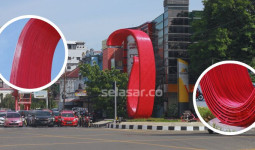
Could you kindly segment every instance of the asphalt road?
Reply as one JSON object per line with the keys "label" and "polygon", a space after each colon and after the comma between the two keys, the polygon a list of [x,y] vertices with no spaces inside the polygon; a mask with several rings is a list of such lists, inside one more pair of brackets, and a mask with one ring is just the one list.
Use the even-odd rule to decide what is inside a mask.
{"label": "asphalt road", "polygon": [[247,149],[255,149],[255,131],[250,131],[243,135],[239,136],[224,136],[216,134],[210,135],[206,132],[191,132],[155,131],[133,130],[105,129],[107,128],[75,128],[67,127],[59,128],[56,127],[52,128],[0,128],[0,150],[101,150],[99,149],[108,150],[170,150],[193,150],[202,149],[223,150],[228,149],[232,150]]}

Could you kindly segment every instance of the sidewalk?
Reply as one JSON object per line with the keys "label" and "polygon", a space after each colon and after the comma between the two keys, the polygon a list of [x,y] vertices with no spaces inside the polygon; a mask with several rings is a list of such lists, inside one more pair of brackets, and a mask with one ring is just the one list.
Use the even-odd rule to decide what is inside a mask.
{"label": "sidewalk", "polygon": [[142,130],[161,130],[165,131],[169,130],[176,131],[204,131],[208,129],[200,122],[123,122],[118,124],[112,123],[110,123],[106,125],[107,128],[124,129]]}

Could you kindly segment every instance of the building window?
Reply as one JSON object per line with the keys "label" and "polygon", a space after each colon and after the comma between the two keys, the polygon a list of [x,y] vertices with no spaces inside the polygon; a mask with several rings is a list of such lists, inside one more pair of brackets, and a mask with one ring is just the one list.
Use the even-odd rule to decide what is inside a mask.
{"label": "building window", "polygon": [[0,88],[3,88],[3,82],[4,81],[0,80]]}
{"label": "building window", "polygon": [[80,57],[76,57],[77,60],[80,60]]}
{"label": "building window", "polygon": [[68,60],[71,60],[71,57],[68,57]]}
{"label": "building window", "polygon": [[67,69],[71,69],[71,66],[67,66]]}

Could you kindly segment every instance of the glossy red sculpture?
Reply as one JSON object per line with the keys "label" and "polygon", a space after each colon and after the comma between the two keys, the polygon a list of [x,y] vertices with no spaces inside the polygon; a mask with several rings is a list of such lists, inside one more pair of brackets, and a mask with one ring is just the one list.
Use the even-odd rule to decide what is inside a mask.
{"label": "glossy red sculpture", "polygon": [[204,98],[208,107],[215,116],[223,123],[228,125],[237,126],[247,127],[251,125],[251,124],[255,122],[255,90],[248,72],[247,68],[237,64],[224,64],[216,67],[207,72],[201,80],[200,84]]}
{"label": "glossy red sculpture", "polygon": [[[138,57],[133,57],[134,60],[128,84],[128,89],[131,95],[127,95],[127,109],[129,117],[134,118],[147,118],[151,116],[153,109],[154,102],[155,84],[155,61],[153,48],[152,43],[148,35],[140,30],[126,29],[121,29],[112,33],[109,37],[107,43],[108,46],[121,46],[124,40],[126,40],[129,35],[133,36],[136,42],[138,51]],[[138,90],[140,95],[137,95],[137,90]]]}
{"label": "glossy red sculpture", "polygon": [[17,44],[14,56],[11,73],[10,80],[11,83],[19,87],[29,89],[34,88],[38,88],[47,84],[51,81],[51,75],[52,63],[55,50],[58,43],[60,39],[60,36],[56,29],[46,22],[38,19],[30,19],[26,24],[22,31]]}

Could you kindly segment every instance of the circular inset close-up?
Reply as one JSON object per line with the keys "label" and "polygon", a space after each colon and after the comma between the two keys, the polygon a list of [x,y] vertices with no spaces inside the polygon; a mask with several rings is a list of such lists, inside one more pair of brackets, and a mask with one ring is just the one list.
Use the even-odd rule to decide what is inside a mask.
{"label": "circular inset close-up", "polygon": [[203,124],[213,131],[220,134],[229,135],[235,135],[243,133],[249,130],[253,127],[255,120],[255,89],[253,84],[252,77],[254,77],[255,70],[251,67],[243,63],[235,61],[224,61],[213,65],[204,71],[199,78],[195,85],[193,93],[193,101],[196,113]]}
{"label": "circular inset close-up", "polygon": [[37,16],[28,15],[26,16],[21,16],[13,19],[7,22],[4,26],[0,28],[0,52],[1,56],[0,63],[0,76],[4,81],[8,85],[18,90],[26,92],[31,92],[40,90],[44,89],[48,87],[58,80],[58,79],[64,71],[67,61],[68,52],[67,47],[66,41],[64,36],[58,27],[50,21],[44,18]]}

